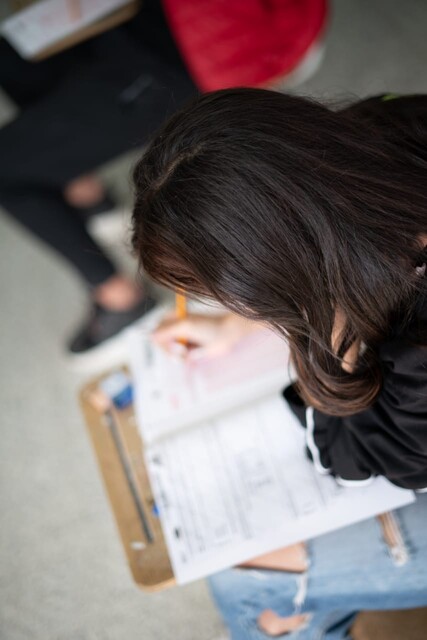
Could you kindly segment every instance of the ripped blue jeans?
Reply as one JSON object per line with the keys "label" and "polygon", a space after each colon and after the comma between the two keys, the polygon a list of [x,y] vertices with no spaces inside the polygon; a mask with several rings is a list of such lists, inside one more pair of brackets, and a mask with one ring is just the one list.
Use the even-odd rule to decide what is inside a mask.
{"label": "ripped blue jeans", "polygon": [[280,616],[289,616],[298,613],[310,613],[307,623],[297,631],[280,636],[289,640],[342,640],[348,637],[349,629],[356,614],[361,610],[378,610],[411,608],[427,605],[427,494],[418,494],[416,502],[394,512],[408,555],[407,559],[400,567],[391,557],[383,536],[383,531],[377,519],[370,519],[319,537],[307,543],[310,568],[303,574],[274,571],[243,569],[232,569],[218,573],[209,579],[211,593],[231,634],[232,640],[266,640],[271,637],[262,632],[257,625],[257,618],[263,610],[270,609]]}

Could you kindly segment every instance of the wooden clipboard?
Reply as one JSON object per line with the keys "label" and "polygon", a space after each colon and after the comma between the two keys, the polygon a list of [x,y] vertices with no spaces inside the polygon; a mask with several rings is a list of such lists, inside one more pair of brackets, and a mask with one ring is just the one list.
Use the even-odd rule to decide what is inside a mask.
{"label": "wooden clipboard", "polygon": [[[91,395],[97,388],[101,380],[109,374],[105,374],[85,385],[80,391],[80,401],[86,424],[110,504],[134,580],[138,586],[147,591],[156,591],[174,585],[175,581],[159,519],[155,512],[154,502],[143,456],[143,445],[137,429],[133,406],[120,410],[114,409],[110,415],[98,411],[90,401]],[[148,531],[144,529],[138,506],[143,508]],[[129,482],[129,471],[132,475],[132,483]],[[111,425],[111,417],[115,422]]]}

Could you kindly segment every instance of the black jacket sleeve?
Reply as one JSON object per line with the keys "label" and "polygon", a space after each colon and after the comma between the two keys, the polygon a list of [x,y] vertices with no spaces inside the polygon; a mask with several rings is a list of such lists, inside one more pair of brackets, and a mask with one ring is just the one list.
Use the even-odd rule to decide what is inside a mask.
{"label": "black jacket sleeve", "polygon": [[399,341],[385,344],[380,352],[384,372],[383,387],[375,402],[370,408],[349,417],[331,417],[305,405],[292,385],[284,390],[284,396],[306,430],[308,452],[319,472],[334,474],[339,483],[347,486],[365,484],[375,475],[385,476],[394,484],[406,488],[422,490],[427,488],[427,347],[412,346]]}

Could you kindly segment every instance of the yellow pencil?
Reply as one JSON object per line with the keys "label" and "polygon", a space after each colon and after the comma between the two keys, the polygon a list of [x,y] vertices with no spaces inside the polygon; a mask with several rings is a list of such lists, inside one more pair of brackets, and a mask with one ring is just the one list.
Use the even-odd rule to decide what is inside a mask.
{"label": "yellow pencil", "polygon": [[185,295],[177,293],[175,297],[176,310],[176,314],[177,318],[181,320],[186,318],[187,314],[187,301]]}
{"label": "yellow pencil", "polygon": [[[177,293],[175,297],[175,303],[176,313],[177,319],[182,320],[187,317],[187,301],[185,295]],[[177,343],[187,346],[187,340],[184,338],[180,338]]]}

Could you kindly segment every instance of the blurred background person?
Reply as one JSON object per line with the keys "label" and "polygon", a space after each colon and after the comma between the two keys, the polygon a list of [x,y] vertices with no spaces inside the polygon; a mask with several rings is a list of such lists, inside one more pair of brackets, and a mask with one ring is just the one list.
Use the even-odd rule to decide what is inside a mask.
{"label": "blurred background person", "polygon": [[0,152],[3,159],[0,172],[0,203],[7,211],[64,257],[77,269],[88,289],[91,309],[84,323],[70,340],[68,347],[71,354],[82,354],[105,342],[153,306],[153,302],[131,277],[121,272],[88,233],[85,222],[92,214],[108,211],[115,205],[103,185],[91,172],[106,161],[144,142],[147,137],[176,106],[197,91],[177,51],[158,1],[148,0],[131,22],[39,63],[23,61],[5,40],[0,41],[0,72],[2,87],[22,109],[17,118],[0,130]]}

